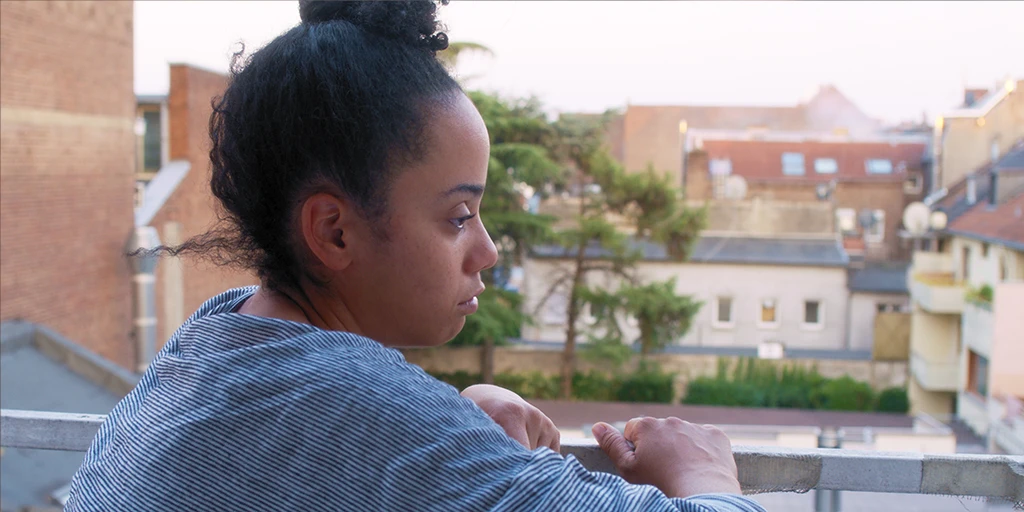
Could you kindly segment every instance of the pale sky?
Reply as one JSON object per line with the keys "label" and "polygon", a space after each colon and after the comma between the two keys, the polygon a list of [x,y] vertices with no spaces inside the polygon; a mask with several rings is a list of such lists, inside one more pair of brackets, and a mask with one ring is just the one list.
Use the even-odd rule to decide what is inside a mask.
{"label": "pale sky", "polygon": [[[512,96],[536,95],[553,111],[599,111],[631,104],[792,105],[809,95],[819,84],[832,83],[870,115],[887,121],[918,120],[926,112],[930,120],[961,101],[963,86],[991,87],[1009,77],[1024,78],[1024,2],[1001,1],[991,2],[796,2],[482,1],[454,0],[440,11],[451,40],[483,43],[495,52],[494,57],[472,56],[461,63],[459,74],[475,76],[469,86]],[[166,94],[169,85],[168,63],[187,63],[226,73],[230,54],[240,40],[252,51],[299,22],[297,1],[135,1],[135,89],[138,94]]]}

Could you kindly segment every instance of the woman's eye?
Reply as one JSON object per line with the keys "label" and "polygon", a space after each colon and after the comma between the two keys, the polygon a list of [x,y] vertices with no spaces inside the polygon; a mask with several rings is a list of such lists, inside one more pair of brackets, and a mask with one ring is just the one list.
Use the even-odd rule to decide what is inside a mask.
{"label": "woman's eye", "polygon": [[449,220],[456,228],[460,230],[464,228],[466,222],[467,222],[476,216],[476,214],[471,214],[469,215]]}

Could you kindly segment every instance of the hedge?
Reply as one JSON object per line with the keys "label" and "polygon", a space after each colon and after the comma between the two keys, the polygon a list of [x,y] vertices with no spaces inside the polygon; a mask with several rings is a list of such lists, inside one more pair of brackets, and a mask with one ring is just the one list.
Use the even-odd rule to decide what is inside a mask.
{"label": "hedge", "polygon": [[868,383],[858,381],[848,376],[832,379],[828,379],[820,375],[816,368],[807,369],[796,364],[781,367],[773,361],[742,358],[731,368],[727,360],[720,360],[716,377],[700,377],[689,382],[682,403],[693,405],[710,405],[833,410],[842,411],[872,411],[905,413],[910,409],[906,390],[901,388],[890,388],[877,395]]}
{"label": "hedge", "polygon": [[[573,399],[586,401],[612,401],[666,403],[673,403],[673,374],[662,372],[655,367],[645,367],[636,373],[612,378],[598,371],[580,372],[573,373]],[[537,371],[524,373],[499,373],[494,376],[494,384],[510,390],[525,398],[550,399],[558,398],[560,389],[560,376],[546,376]],[[461,371],[449,373],[429,373],[434,377],[455,387],[461,391],[467,387],[482,382],[480,374]]]}

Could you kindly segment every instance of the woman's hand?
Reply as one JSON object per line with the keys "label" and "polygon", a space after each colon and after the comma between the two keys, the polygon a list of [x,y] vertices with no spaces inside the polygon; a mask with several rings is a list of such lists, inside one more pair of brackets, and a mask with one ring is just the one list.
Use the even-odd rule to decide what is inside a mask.
{"label": "woman's hand", "polygon": [[460,394],[470,399],[496,422],[512,438],[530,450],[540,447],[547,447],[558,453],[560,446],[560,433],[550,419],[542,412],[515,393],[497,386],[480,384],[468,387]]}
{"label": "woman's hand", "polygon": [[605,423],[594,424],[593,432],[600,446],[608,455],[626,480],[635,484],[652,484],[671,497],[685,497],[705,493],[741,493],[736,466],[728,437],[719,429],[710,425],[696,425],[674,417],[663,419],[646,417],[631,419],[625,426],[624,433],[620,433],[613,427]]}

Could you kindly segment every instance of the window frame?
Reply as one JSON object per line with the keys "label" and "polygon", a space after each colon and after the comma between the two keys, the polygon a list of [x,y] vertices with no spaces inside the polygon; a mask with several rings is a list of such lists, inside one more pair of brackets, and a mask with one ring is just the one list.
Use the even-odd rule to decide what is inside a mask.
{"label": "window frame", "polygon": [[[771,297],[761,299],[757,304],[757,326],[761,329],[778,329],[781,325],[781,302],[776,298]],[[764,306],[767,301],[772,301],[774,310],[774,322],[767,322],[763,321]]]}
{"label": "window frame", "polygon": [[[803,317],[801,320],[801,328],[804,330],[811,330],[815,331],[824,330],[826,318],[825,313],[825,302],[819,298],[810,298],[803,301]],[[817,303],[817,313],[818,321],[814,323],[807,322],[807,304],[813,302]]]}
{"label": "window frame", "polygon": [[[836,208],[835,213],[835,227],[837,232],[841,235],[847,236],[850,235],[856,235],[858,232],[858,228],[857,213],[855,209],[846,207],[841,208]],[[848,216],[852,223],[853,228],[849,230],[843,230],[842,227],[841,217],[845,216]]]}
{"label": "window frame", "polygon": [[909,194],[920,194],[923,189],[923,177],[920,173],[914,172],[909,173],[904,181],[903,186],[904,193]]}
{"label": "window frame", "polygon": [[[720,329],[731,329],[735,327],[735,322],[736,318],[735,309],[736,302],[734,297],[730,295],[716,295],[713,300],[712,315],[712,327]],[[722,299],[726,299],[730,301],[729,314],[729,321],[725,322],[720,321],[719,317],[720,307],[720,302]]]}
{"label": "window frame", "polygon": [[[806,176],[806,156],[801,152],[783,152],[781,156],[781,168],[783,176]],[[787,168],[797,165],[793,162],[787,167],[787,155],[791,158],[799,155],[800,163],[800,173],[791,172],[787,172]]]}
{"label": "window frame", "polygon": [[[822,157],[814,159],[814,169],[816,174],[829,175],[833,175],[838,174],[838,162],[835,158],[827,157]],[[819,169],[819,162],[823,161],[828,161],[832,162],[833,166],[831,171],[823,171]]]}
{"label": "window frame", "polygon": [[[567,310],[569,297],[564,291],[556,292],[551,294],[542,306],[540,323],[545,326],[560,326],[565,325],[568,320],[567,315]],[[554,307],[561,306],[557,313]]]}
{"label": "window frame", "polygon": [[[884,242],[886,233],[885,218],[885,210],[877,209],[872,210],[872,214],[875,218],[875,223],[872,228],[864,230],[864,241],[871,243],[880,243]],[[876,230],[880,230],[877,233]]]}
{"label": "window frame", "polygon": [[[988,382],[991,370],[989,359],[977,353],[972,350],[968,349],[967,381],[965,386],[967,391],[985,400],[989,396]],[[979,387],[979,372],[983,378]],[[984,371],[979,371],[979,367],[984,365]]]}
{"label": "window frame", "polygon": [[[869,158],[865,160],[865,168],[866,174],[871,175],[894,175],[894,167],[891,159],[881,158]],[[872,163],[879,163],[882,162],[886,162],[888,165],[888,170],[883,172],[872,170],[873,168]]]}

